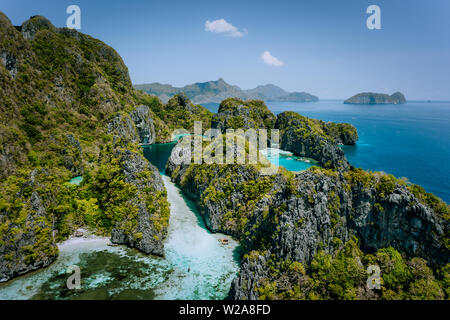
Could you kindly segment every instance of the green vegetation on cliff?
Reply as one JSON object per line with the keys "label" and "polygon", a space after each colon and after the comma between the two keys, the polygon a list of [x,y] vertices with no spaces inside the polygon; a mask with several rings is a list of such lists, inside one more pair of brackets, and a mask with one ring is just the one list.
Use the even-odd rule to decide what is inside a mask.
{"label": "green vegetation on cliff", "polygon": [[[272,255],[268,261],[270,268],[267,276],[260,279],[256,287],[260,299],[283,300],[300,300],[335,299],[344,300],[367,299],[400,300],[433,300],[449,298],[448,275],[450,264],[438,269],[434,272],[428,265],[426,261],[420,258],[405,258],[398,251],[391,247],[383,248],[372,254],[365,254],[360,248],[356,237],[344,244],[337,238],[336,247],[333,254],[320,250],[313,259],[307,272],[302,264],[296,261],[286,260],[281,261]],[[369,290],[367,286],[368,277],[374,273],[368,274],[366,269],[372,264],[380,267],[380,289]],[[250,263],[254,262],[256,257],[260,256],[261,252],[253,251],[244,257]]]}
{"label": "green vegetation on cliff", "polygon": [[[117,145],[117,133],[111,134],[108,125],[119,112],[126,115],[144,101],[152,100],[133,89],[127,69],[119,55],[111,48],[98,40],[73,30],[56,28],[46,19],[40,16],[32,17],[20,27],[14,27],[4,14],[0,12],[0,55],[7,58],[0,60],[0,216],[0,280],[7,280],[15,275],[45,266],[53,261],[57,253],[56,242],[65,239],[80,227],[91,227],[101,234],[110,234],[113,228],[121,228],[123,233],[139,239],[141,230],[136,226],[139,203],[146,203],[149,223],[162,240],[168,223],[168,206],[165,192],[156,188],[152,169],[143,169],[131,180],[125,177],[126,168],[124,162],[120,162],[120,151],[132,153],[134,161],[147,163],[138,144],[128,143],[122,147]],[[69,178],[82,175],[84,179],[80,186],[68,185]],[[156,126],[162,126],[162,121],[150,111],[150,116],[154,117]],[[131,131],[137,135],[137,128],[132,124]]]}
{"label": "green vegetation on cliff", "polygon": [[[351,167],[347,170],[334,170],[315,166],[305,171],[295,174],[282,169],[274,176],[261,176],[253,166],[235,164],[226,166],[185,164],[180,166],[175,166],[169,162],[168,172],[190,198],[195,199],[209,229],[239,237],[243,254],[240,274],[233,284],[230,295],[237,299],[448,299],[449,289],[449,246],[448,220],[449,206],[421,188],[382,172],[371,172]],[[367,288],[367,267],[375,264],[381,268],[381,289],[371,290]]]}
{"label": "green vegetation on cliff", "polygon": [[229,98],[222,101],[219,108],[218,113],[213,116],[212,123],[212,127],[225,132],[225,129],[241,129],[246,130],[251,128],[253,129],[257,129],[261,128],[269,130],[275,128],[276,117],[267,107],[263,100],[246,100],[246,101],[235,98]]}

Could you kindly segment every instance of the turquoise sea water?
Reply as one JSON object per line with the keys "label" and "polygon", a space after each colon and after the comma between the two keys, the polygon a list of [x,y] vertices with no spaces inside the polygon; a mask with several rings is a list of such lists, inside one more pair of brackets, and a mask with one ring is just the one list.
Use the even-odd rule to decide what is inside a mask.
{"label": "turquoise sea water", "polygon": [[[221,246],[218,241],[223,235],[210,233],[206,228],[193,203],[186,199],[168,177],[163,175],[171,208],[169,232],[165,245],[165,258],[144,255],[134,250],[123,247],[109,247],[107,239],[74,239],[60,246],[61,253],[56,262],[48,268],[22,276],[7,283],[0,284],[0,299],[198,299],[222,299],[227,295],[231,281],[238,270],[238,247],[236,242],[229,238],[230,246]],[[364,106],[360,105],[343,105],[341,101],[323,101],[316,103],[268,103],[274,113],[290,110],[312,118],[317,118],[326,121],[349,122],[357,127],[360,138],[356,146],[343,146],[351,165],[366,169],[384,171],[400,177],[404,176],[450,203],[450,142],[450,103],[445,102],[435,103],[413,102],[403,105]],[[144,154],[162,173],[174,143],[144,147]],[[314,164],[282,151],[278,157],[279,164],[293,171],[301,171]],[[65,285],[67,268],[72,264],[80,265],[82,272],[82,291],[68,290]],[[267,157],[274,163],[276,152]],[[81,179],[77,176],[71,183],[79,183]]]}
{"label": "turquoise sea water", "polygon": [[278,149],[273,148],[269,148],[261,152],[267,157],[267,159],[273,164],[285,167],[288,170],[296,172],[303,171],[316,164],[316,161],[310,159],[298,157],[294,155],[290,152]]}
{"label": "turquoise sea water", "polygon": [[326,121],[345,122],[351,123],[358,129],[359,139],[356,146],[344,146],[347,157],[352,165],[369,170],[384,171],[399,177],[406,177],[412,182],[420,185],[445,201],[450,204],[450,102],[409,102],[403,105],[347,105],[339,101],[321,101],[316,103],[268,103],[268,107],[276,114],[286,110],[295,111],[305,116]]}
{"label": "turquoise sea water", "polygon": [[[60,254],[56,261],[47,268],[19,277],[9,282],[0,284],[0,300],[19,299],[179,299],[224,299],[227,295],[232,281],[237,274],[239,267],[239,251],[238,242],[222,234],[214,234],[208,231],[194,204],[182,194],[180,189],[164,174],[162,178],[166,189],[171,212],[168,233],[165,243],[165,258],[144,254],[124,246],[109,246],[107,238],[92,237],[87,239],[75,238],[59,245]],[[163,172],[173,144],[146,146],[144,152],[147,158]],[[69,276],[66,271],[72,264],[81,268],[81,290],[67,290],[66,281]],[[219,240],[226,237],[228,245],[222,245]]]}
{"label": "turquoise sea water", "polygon": [[78,176],[76,177],[75,177],[71,179],[69,179],[71,180],[67,183],[75,185],[79,185],[83,180],[83,177],[82,176]]}
{"label": "turquoise sea water", "polygon": [[[286,111],[294,111],[308,117],[320,119],[325,121],[346,122],[353,124],[358,130],[359,140],[355,146],[343,146],[351,165],[368,170],[388,172],[398,177],[406,177],[412,182],[420,185],[445,201],[450,204],[450,102],[429,102],[411,101],[401,105],[345,105],[342,100],[326,100],[313,103],[272,102],[267,103],[270,110],[276,114]],[[219,109],[217,104],[209,104],[204,106],[215,112]]]}

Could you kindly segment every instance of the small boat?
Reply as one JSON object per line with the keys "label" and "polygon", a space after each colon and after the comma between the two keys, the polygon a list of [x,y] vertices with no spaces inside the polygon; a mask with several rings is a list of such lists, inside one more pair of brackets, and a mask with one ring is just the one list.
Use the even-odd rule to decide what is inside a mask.
{"label": "small boat", "polygon": [[77,230],[74,235],[76,237],[83,237],[83,235],[84,235],[82,231]]}
{"label": "small boat", "polygon": [[219,239],[219,242],[223,245],[228,245],[229,242],[228,239],[224,238],[220,238],[222,239]]}

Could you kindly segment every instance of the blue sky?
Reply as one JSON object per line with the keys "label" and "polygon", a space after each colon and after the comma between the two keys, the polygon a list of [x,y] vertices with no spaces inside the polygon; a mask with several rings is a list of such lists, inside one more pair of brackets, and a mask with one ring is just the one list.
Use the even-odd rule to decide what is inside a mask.
{"label": "blue sky", "polygon": [[[178,86],[222,78],[245,89],[268,83],[276,84],[289,91],[307,91],[324,99],[345,98],[362,91],[389,92],[403,91],[408,99],[450,100],[450,1],[446,0],[402,0],[290,1],[248,1],[244,0],[168,1],[108,0],[74,1],[56,0],[50,1],[2,0],[0,8],[16,26],[35,14],[44,15],[60,28],[66,25],[66,7],[75,3],[81,7],[81,32],[94,36],[116,49],[128,67],[133,83],[162,82]],[[373,3],[381,8],[381,30],[369,30],[366,26],[366,8]],[[236,28],[227,33],[218,33],[205,30],[205,23],[223,19]],[[261,57],[267,51],[280,62],[278,66],[265,64]],[[218,23],[210,25],[210,30],[217,30]]]}

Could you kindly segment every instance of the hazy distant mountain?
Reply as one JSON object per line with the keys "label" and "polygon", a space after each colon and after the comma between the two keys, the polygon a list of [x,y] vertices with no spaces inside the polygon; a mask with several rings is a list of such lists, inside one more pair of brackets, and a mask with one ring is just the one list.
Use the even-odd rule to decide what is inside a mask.
{"label": "hazy distant mountain", "polygon": [[268,84],[266,85],[262,85],[258,86],[254,89],[246,90],[247,93],[252,94],[259,94],[263,95],[267,99],[274,99],[278,97],[284,96],[289,94],[290,93],[286,91],[279,87],[272,84]]}
{"label": "hazy distant mountain", "polygon": [[294,92],[275,98],[274,101],[289,102],[316,102],[319,100],[318,97],[305,92]]}
{"label": "hazy distant mountain", "polygon": [[318,98],[307,93],[298,93],[296,92],[290,93],[272,84],[262,85],[250,90],[243,90],[237,86],[231,85],[227,83],[221,78],[216,81],[211,81],[200,83],[196,83],[182,87],[176,87],[166,84],[155,83],[134,85],[135,88],[159,97],[165,104],[170,97],[178,93],[183,92],[196,104],[219,103],[225,99],[230,97],[234,97],[245,100],[250,99],[259,99],[269,101],[293,101],[298,102],[317,101]]}

